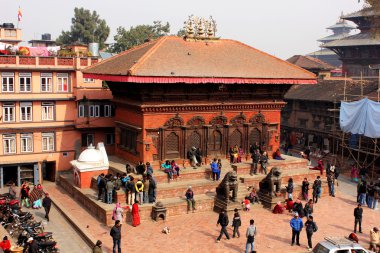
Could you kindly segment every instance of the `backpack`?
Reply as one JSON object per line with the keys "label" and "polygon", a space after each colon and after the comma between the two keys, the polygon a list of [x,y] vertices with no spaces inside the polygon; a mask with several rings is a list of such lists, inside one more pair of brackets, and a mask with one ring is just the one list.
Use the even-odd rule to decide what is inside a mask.
{"label": "backpack", "polygon": [[313,223],[313,232],[317,232],[318,231],[318,227],[314,221]]}

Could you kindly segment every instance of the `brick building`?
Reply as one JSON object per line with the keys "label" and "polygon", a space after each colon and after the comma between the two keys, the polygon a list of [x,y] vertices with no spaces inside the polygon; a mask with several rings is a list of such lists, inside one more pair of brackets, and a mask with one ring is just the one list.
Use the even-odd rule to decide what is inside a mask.
{"label": "brick building", "polygon": [[[19,185],[21,181],[26,180],[36,183],[46,180],[54,181],[58,170],[66,170],[71,168],[70,161],[75,159],[82,149],[91,143],[105,142],[109,153],[113,153],[114,135],[114,107],[111,101],[112,95],[109,89],[103,88],[101,81],[82,77],[81,70],[100,61],[99,57],[88,57],[85,51],[80,54],[63,57],[54,55],[46,56],[37,56],[27,52],[23,54],[2,50],[0,57],[0,75],[1,79],[0,102],[0,187],[12,181]],[[21,30],[7,26],[7,28],[1,28],[0,43],[12,43],[15,47],[21,40]],[[50,38],[38,40],[38,47],[25,47],[25,50],[47,50],[45,46],[50,45]],[[70,49],[74,51],[79,47],[75,46]],[[87,50],[85,46],[82,50]],[[35,39],[32,43],[36,43]]]}
{"label": "brick building", "polygon": [[116,108],[115,122],[116,126],[116,144],[115,151],[117,155],[132,162],[143,161],[157,162],[167,159],[174,159],[181,162],[185,160],[187,151],[193,146],[200,148],[205,157],[226,157],[230,146],[239,145],[245,151],[256,141],[262,143],[271,152],[279,148],[280,112],[284,105],[283,96],[293,84],[315,84],[315,76],[309,72],[237,41],[213,38],[187,39],[171,36],[167,36],[134,48],[84,70],[84,77],[105,80],[112,91]]}

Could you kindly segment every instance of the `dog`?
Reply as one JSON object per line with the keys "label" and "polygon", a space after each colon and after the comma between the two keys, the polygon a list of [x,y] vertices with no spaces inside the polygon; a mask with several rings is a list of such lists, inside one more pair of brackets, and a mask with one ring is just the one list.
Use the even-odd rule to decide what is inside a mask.
{"label": "dog", "polygon": [[171,233],[170,232],[170,228],[169,227],[165,227],[162,229],[162,233],[167,234]]}

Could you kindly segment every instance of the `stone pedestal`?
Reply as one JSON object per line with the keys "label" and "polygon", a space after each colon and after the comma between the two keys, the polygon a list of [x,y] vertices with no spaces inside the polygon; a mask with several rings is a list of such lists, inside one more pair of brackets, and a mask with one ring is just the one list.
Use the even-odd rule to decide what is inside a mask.
{"label": "stone pedestal", "polygon": [[262,204],[264,208],[268,208],[268,209],[272,210],[277,203],[279,202],[283,203],[285,202],[284,197],[280,195],[278,196],[273,196],[267,193],[264,193],[259,191],[258,193],[259,199]]}
{"label": "stone pedestal", "polygon": [[217,197],[215,197],[214,207],[214,211],[218,213],[219,213],[223,210],[227,212],[227,213],[232,212],[233,212],[235,208],[239,210],[243,209],[242,208],[242,204],[239,202],[238,201],[234,202],[231,201],[227,203],[227,201],[223,199],[221,199]]}
{"label": "stone pedestal", "polygon": [[166,216],[167,210],[165,206],[160,202],[157,202],[152,208],[152,219],[156,221],[161,217],[164,221],[166,220]]}

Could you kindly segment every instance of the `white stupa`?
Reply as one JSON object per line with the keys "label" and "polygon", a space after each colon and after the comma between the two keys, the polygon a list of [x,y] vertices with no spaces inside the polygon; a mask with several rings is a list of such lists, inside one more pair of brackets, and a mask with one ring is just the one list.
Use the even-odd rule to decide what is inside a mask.
{"label": "white stupa", "polygon": [[104,173],[108,171],[109,165],[108,157],[103,142],[98,143],[96,148],[91,144],[80,154],[78,159],[70,162],[73,167],[74,177],[74,181],[75,185],[81,188],[87,188],[91,186],[91,181],[92,177],[98,174]]}

